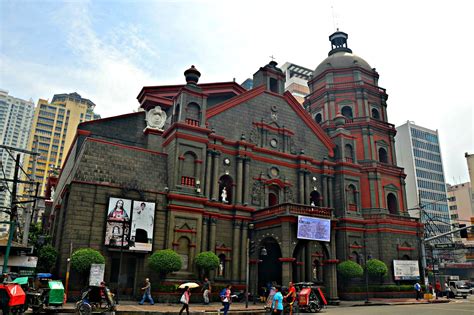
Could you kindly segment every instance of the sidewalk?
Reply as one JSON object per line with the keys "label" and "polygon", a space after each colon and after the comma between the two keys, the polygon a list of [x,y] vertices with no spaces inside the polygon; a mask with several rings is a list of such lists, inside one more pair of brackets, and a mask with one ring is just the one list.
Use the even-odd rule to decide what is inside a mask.
{"label": "sidewalk", "polygon": [[[181,304],[172,304],[158,303],[154,305],[144,304],[146,305],[140,305],[134,301],[121,301],[120,305],[117,305],[117,309],[116,314],[125,315],[136,315],[146,313],[149,315],[161,315],[165,314],[170,315],[178,314],[181,307]],[[441,303],[447,303],[451,301],[446,299],[432,300],[400,299],[391,299],[371,298],[368,305],[363,301],[341,301],[339,306],[330,305],[326,307],[329,309],[343,307],[352,307],[389,305],[403,305],[418,304]],[[255,305],[251,302],[249,302],[248,309],[245,308],[245,303],[232,303],[229,313],[238,314],[264,314],[264,304],[260,303]],[[219,311],[222,307],[221,303],[212,303],[208,305],[199,304],[195,303],[191,303],[189,309],[191,314],[219,314]],[[68,303],[65,307],[65,312],[74,312],[74,303]]]}

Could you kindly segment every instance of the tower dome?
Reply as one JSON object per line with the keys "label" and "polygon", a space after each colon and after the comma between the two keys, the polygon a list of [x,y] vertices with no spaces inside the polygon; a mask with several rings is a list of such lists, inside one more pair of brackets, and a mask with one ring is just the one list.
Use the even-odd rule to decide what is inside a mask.
{"label": "tower dome", "polygon": [[352,53],[352,50],[347,47],[347,43],[348,35],[343,32],[338,31],[329,36],[329,40],[331,41],[331,50],[328,54],[328,57],[319,64],[313,73],[313,77],[315,77],[322,73],[326,70],[329,69],[348,68],[352,67],[357,66],[361,67],[369,71],[372,71],[372,67],[362,58]]}

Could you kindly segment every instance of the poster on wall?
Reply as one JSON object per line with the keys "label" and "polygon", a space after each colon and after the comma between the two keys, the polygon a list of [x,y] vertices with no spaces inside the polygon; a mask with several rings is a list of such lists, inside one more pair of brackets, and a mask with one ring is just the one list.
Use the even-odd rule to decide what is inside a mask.
{"label": "poster on wall", "polygon": [[129,249],[136,251],[152,251],[153,231],[154,225],[155,203],[142,201],[133,201],[133,210],[131,224],[130,240]]}
{"label": "poster on wall", "polygon": [[130,218],[132,206],[132,200],[120,198],[110,197],[109,202],[106,221],[105,238],[104,244],[108,246],[128,246],[129,241],[130,223]]}
{"label": "poster on wall", "polygon": [[394,274],[394,280],[419,280],[420,278],[419,264],[417,260],[393,260]]}
{"label": "poster on wall", "polygon": [[105,264],[91,264],[89,279],[89,285],[92,286],[100,286],[104,279],[105,269]]}
{"label": "poster on wall", "polygon": [[297,237],[299,239],[315,240],[319,241],[323,241],[330,242],[331,225],[331,221],[328,219],[323,219],[319,218],[302,216],[298,216]]}

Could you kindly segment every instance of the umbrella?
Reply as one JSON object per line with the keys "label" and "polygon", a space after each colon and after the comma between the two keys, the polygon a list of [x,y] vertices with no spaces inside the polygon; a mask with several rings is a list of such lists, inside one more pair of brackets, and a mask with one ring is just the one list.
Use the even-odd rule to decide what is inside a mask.
{"label": "umbrella", "polygon": [[198,283],[192,282],[189,282],[181,284],[178,288],[183,289],[186,287],[189,287],[191,289],[196,288],[200,286]]}

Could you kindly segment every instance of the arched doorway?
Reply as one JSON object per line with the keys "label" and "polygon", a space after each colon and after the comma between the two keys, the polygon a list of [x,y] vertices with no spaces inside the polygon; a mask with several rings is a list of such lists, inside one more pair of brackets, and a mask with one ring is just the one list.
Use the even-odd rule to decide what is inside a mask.
{"label": "arched doorway", "polygon": [[323,245],[319,241],[299,240],[293,251],[293,257],[295,260],[292,267],[292,276],[293,282],[324,282],[324,264],[322,263],[324,259],[328,259],[328,255]]}
{"label": "arched doorway", "polygon": [[[257,248],[258,258],[262,261],[259,265],[258,270],[258,288],[265,286],[268,282],[272,282],[274,281],[278,284],[282,285],[282,263],[279,259],[282,255],[280,247],[277,241],[273,237],[269,237],[262,240],[259,247]],[[263,247],[265,249],[266,255],[261,255]]]}
{"label": "arched doorway", "polygon": [[310,205],[313,206],[320,206],[320,200],[321,198],[319,192],[314,190],[314,191],[311,192],[310,197]]}

